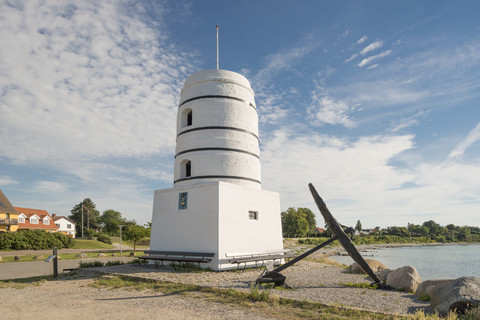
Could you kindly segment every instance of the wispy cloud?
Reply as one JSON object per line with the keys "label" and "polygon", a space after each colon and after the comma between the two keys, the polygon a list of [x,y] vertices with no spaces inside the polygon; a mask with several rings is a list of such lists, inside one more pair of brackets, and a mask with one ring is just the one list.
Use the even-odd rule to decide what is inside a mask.
{"label": "wispy cloud", "polygon": [[370,52],[380,48],[383,46],[383,42],[381,41],[376,41],[370,44],[360,51],[360,54],[363,55],[364,55]]}
{"label": "wispy cloud", "polygon": [[0,186],[12,185],[13,184],[18,184],[18,181],[15,180],[8,176],[0,176]]}
{"label": "wispy cloud", "polygon": [[480,141],[480,123],[478,123],[460,143],[458,143],[450,153],[448,157],[452,159],[460,158],[470,146],[478,141]]}
{"label": "wispy cloud", "polygon": [[367,39],[368,41],[368,37],[366,36],[364,36],[360,38],[357,42],[357,44],[360,44],[366,41]]}
{"label": "wispy cloud", "polygon": [[385,57],[391,54],[392,50],[388,50],[379,54],[371,56],[362,60],[358,65],[359,67],[363,67],[375,60]]}
{"label": "wispy cloud", "polygon": [[35,188],[41,190],[51,192],[63,192],[67,190],[69,188],[63,183],[61,183],[53,181],[40,181],[35,184]]}

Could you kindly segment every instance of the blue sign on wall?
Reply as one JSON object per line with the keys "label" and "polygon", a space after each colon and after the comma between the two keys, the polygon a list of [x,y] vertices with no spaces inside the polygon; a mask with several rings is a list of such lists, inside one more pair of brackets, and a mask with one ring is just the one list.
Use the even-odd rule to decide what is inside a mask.
{"label": "blue sign on wall", "polygon": [[187,209],[188,192],[184,192],[179,194],[179,200],[178,209]]}

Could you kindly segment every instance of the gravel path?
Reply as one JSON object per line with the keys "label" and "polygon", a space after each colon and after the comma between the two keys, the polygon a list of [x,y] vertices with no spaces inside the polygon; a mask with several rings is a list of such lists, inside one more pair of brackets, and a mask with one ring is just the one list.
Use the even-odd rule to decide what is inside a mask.
{"label": "gravel path", "polygon": [[[272,293],[278,296],[298,300],[306,300],[325,304],[358,308],[373,311],[400,314],[406,314],[421,310],[426,312],[430,311],[429,303],[418,300],[413,294],[391,290],[375,290],[360,288],[343,287],[340,283],[357,283],[361,282],[370,283],[370,279],[362,275],[348,273],[347,269],[314,262],[302,261],[282,272],[287,278],[286,283],[294,289],[290,290],[272,290]],[[167,269],[156,269],[150,266],[125,265],[99,268],[91,268],[91,272],[117,273],[152,279],[220,288],[232,288],[249,291],[252,284],[260,274],[260,270],[248,270],[244,272],[207,272],[195,273],[177,272]]]}
{"label": "gravel path", "polygon": [[209,302],[198,299],[175,295],[164,294],[148,290],[142,291],[115,289],[94,288],[89,286],[93,279],[78,279],[49,280],[37,286],[31,285],[23,289],[11,288],[0,288],[0,298],[9,303],[3,308],[1,318],[10,320],[27,319],[47,320],[58,319],[172,319],[209,319],[220,320],[224,319],[255,320],[269,319],[256,314],[254,310],[247,310],[240,307],[236,308],[223,304]]}

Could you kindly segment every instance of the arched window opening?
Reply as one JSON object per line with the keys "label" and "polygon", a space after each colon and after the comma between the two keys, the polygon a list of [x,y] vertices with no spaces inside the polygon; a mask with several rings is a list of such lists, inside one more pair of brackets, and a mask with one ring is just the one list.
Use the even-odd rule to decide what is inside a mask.
{"label": "arched window opening", "polygon": [[186,176],[187,177],[191,177],[191,161],[188,161],[185,166]]}
{"label": "arched window opening", "polygon": [[180,167],[180,177],[183,178],[188,178],[192,176],[192,168],[191,161],[187,159],[186,159],[182,161]]}
{"label": "arched window opening", "polygon": [[193,114],[191,109],[189,108],[183,111],[181,115],[181,127],[183,128],[189,126],[191,126],[193,123]]}

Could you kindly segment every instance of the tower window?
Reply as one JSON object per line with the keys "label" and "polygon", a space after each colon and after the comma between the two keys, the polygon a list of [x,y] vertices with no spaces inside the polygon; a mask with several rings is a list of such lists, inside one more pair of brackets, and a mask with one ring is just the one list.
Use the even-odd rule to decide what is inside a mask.
{"label": "tower window", "polygon": [[185,165],[185,169],[186,177],[191,177],[191,161],[188,161]]}
{"label": "tower window", "polygon": [[183,111],[181,115],[181,127],[183,128],[189,126],[191,126],[193,123],[193,114],[192,109],[189,108],[184,110]]}
{"label": "tower window", "polygon": [[249,219],[252,220],[258,220],[258,212],[256,211],[249,211]]}

